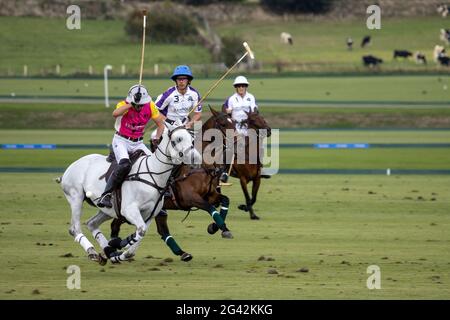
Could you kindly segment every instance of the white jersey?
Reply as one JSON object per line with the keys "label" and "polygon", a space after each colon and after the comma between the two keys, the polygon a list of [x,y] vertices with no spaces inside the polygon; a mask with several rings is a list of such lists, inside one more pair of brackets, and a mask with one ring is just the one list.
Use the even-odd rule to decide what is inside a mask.
{"label": "white jersey", "polygon": [[231,111],[231,118],[237,122],[236,129],[244,129],[241,125],[242,121],[247,119],[247,115],[245,112],[250,112],[256,111],[258,107],[255,100],[255,97],[251,94],[247,92],[242,98],[237,92],[231,96],[225,101],[224,106],[227,112]]}
{"label": "white jersey", "polygon": [[[174,121],[178,119],[182,121],[182,122],[186,122],[188,115],[190,111],[201,99],[200,95],[197,90],[188,85],[185,95],[178,92],[176,86],[173,86],[157,97],[156,102],[155,102],[158,109],[170,120]],[[194,112],[201,112],[203,107],[199,104]]]}

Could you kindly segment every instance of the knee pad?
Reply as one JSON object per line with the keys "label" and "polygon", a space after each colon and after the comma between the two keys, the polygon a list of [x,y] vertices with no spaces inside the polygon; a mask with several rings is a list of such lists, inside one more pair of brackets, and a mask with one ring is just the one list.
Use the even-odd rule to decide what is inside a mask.
{"label": "knee pad", "polygon": [[118,165],[117,169],[116,174],[119,179],[122,179],[126,177],[126,175],[130,172],[132,165],[131,167],[131,163],[129,159],[121,159]]}

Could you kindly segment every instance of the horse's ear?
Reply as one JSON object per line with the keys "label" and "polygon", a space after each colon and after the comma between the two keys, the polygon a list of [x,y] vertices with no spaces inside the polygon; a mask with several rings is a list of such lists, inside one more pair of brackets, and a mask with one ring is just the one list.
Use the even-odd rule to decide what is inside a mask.
{"label": "horse's ear", "polygon": [[215,116],[219,113],[210,106],[212,105],[208,105],[209,108],[212,114]]}

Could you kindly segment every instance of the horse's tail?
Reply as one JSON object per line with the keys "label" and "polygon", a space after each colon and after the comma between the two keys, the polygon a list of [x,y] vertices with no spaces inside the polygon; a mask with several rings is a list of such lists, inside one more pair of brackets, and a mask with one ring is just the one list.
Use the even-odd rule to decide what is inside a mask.
{"label": "horse's tail", "polygon": [[62,180],[62,176],[58,176],[60,177],[54,178],[54,180],[55,182],[59,184],[60,184]]}

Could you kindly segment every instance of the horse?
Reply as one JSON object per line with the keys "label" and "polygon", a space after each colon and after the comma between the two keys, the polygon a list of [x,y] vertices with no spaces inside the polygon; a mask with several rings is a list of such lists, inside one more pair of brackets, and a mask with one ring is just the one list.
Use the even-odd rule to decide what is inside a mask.
{"label": "horse", "polygon": [[[253,206],[256,200],[261,181],[261,170],[262,166],[260,157],[257,157],[257,163],[250,163],[249,158],[250,149],[249,141],[249,137],[241,136],[236,139],[244,139],[246,156],[244,164],[238,164],[235,156],[231,167],[231,176],[239,179],[246,203],[238,206],[239,210],[248,211],[252,220],[257,220],[260,218],[254,213]],[[248,117],[240,124],[250,129],[256,130],[258,137],[260,133],[259,129],[265,129],[269,138],[271,134],[271,129],[263,117],[256,111],[252,112],[246,112]],[[247,183],[252,182],[252,196],[250,197],[247,187]],[[259,138],[258,142],[257,150],[260,150],[261,146],[259,146]]]}
{"label": "horse", "polygon": [[[106,259],[102,254],[98,254],[92,244],[82,232],[80,220],[82,215],[82,205],[84,200],[96,206],[106,185],[105,179],[100,179],[107,170],[110,164],[106,160],[106,156],[97,154],[91,154],[78,159],[69,166],[59,180],[65,196],[71,208],[71,225],[68,232],[80,244],[87,254],[89,259],[104,265],[109,258],[113,263],[119,263],[133,257],[153,218],[158,215],[162,207],[162,198],[173,168],[180,163],[190,163],[193,159],[200,162],[200,154],[193,148],[193,136],[183,127],[175,127],[165,122],[165,127],[161,142],[153,154],[142,156],[134,163],[130,172],[121,187],[121,201],[120,208],[100,208],[96,215],[90,218],[87,222],[88,228],[103,250]],[[119,252],[109,244],[99,227],[104,222],[112,218],[117,218],[120,213],[129,223],[135,226],[136,231],[121,242],[120,247],[125,249],[124,252]]]}
{"label": "horse", "polygon": [[[225,221],[229,205],[229,198],[221,192],[219,179],[221,174],[225,168],[213,164],[211,165],[203,164],[201,168],[192,168],[186,164],[181,166],[170,182],[171,195],[164,197],[163,210],[177,210],[190,211],[194,208],[202,209],[212,216],[214,224],[217,228],[214,233],[218,230],[222,230],[222,237],[230,240],[233,236],[226,226]],[[226,130],[234,130],[235,126],[235,122],[225,113],[216,111],[210,107],[212,115],[202,126],[202,134],[210,129],[216,129],[220,131],[223,139],[222,144],[226,146]],[[167,215],[158,215],[155,219],[157,230],[160,235],[162,240],[166,243],[175,255],[180,255],[182,261],[188,261],[192,259],[192,255],[185,252],[180,248],[174,239],[170,234],[167,222]],[[114,219],[111,225],[111,238],[118,238],[121,225],[126,221],[123,219]],[[211,143],[202,139],[201,144],[202,151]],[[220,214],[215,208],[221,205]],[[207,231],[212,234],[208,226]],[[111,244],[117,243],[117,240]]]}

